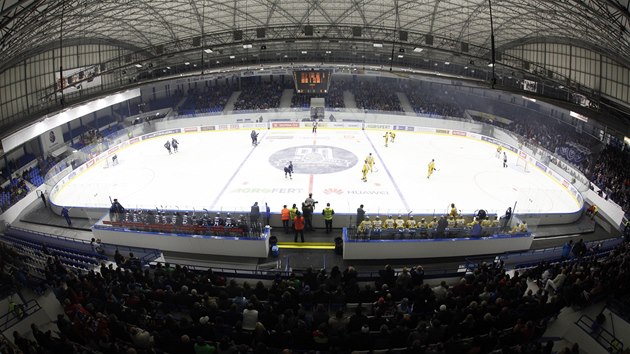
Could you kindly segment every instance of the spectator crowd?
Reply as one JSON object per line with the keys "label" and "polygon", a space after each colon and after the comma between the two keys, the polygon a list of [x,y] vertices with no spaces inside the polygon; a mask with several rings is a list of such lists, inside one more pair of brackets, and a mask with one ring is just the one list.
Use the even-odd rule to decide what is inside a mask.
{"label": "spectator crowd", "polygon": [[25,353],[61,353],[98,351],[104,353],[285,353],[314,350],[343,353],[353,350],[371,350],[397,348],[399,353],[552,353],[553,343],[541,343],[537,341],[564,306],[583,306],[611,296],[627,303],[630,290],[630,247],[624,243],[607,255],[598,257],[594,251],[573,252],[575,257],[553,263],[540,263],[508,274],[501,261],[490,264],[481,264],[452,284],[442,281],[436,286],[427,285],[422,265],[396,271],[388,264],[372,282],[364,280],[354,267],[323,269],[306,268],[303,272],[278,273],[271,280],[251,282],[227,278],[210,270],[193,270],[183,266],[157,263],[154,269],[145,269],[131,253],[128,259],[117,253],[113,263],[79,275],[69,270],[52,255],[47,263],[45,277],[65,311],[57,317],[58,337],[33,327],[34,342],[14,332],[14,343]]}

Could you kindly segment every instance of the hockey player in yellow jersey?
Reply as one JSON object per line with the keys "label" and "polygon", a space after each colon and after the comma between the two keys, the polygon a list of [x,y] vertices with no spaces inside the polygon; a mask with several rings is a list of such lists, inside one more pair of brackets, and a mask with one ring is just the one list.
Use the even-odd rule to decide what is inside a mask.
{"label": "hockey player in yellow jersey", "polygon": [[357,232],[358,230],[358,235],[362,235],[364,237],[369,239],[373,226],[373,224],[369,217],[370,216],[365,216],[364,220],[362,221],[358,227]]}
{"label": "hockey player in yellow jersey", "polygon": [[383,136],[385,139],[385,147],[388,147],[389,138],[390,138],[389,132],[386,132],[384,136]]}
{"label": "hockey player in yellow jersey", "polygon": [[458,215],[458,211],[454,203],[453,202],[450,206],[450,210],[449,215],[455,217],[459,216]]}
{"label": "hockey player in yellow jersey", "polygon": [[375,163],[374,157],[373,157],[372,153],[369,153],[365,160],[368,166],[370,174],[371,173],[373,172],[373,166]]}
{"label": "hockey player in yellow jersey", "polygon": [[394,143],[396,135],[395,132],[390,132],[389,135],[390,133],[390,137],[391,143]]}
{"label": "hockey player in yellow jersey", "polygon": [[367,182],[367,175],[369,168],[367,161],[366,161],[363,166],[361,171],[362,173],[362,181]]}
{"label": "hockey player in yellow jersey", "polygon": [[417,228],[417,224],[415,220],[414,219],[413,215],[410,215],[408,219],[406,220],[405,227],[406,229],[410,234],[413,239],[416,235]]}
{"label": "hockey player in yellow jersey", "polygon": [[382,221],[381,221],[379,216],[377,215],[372,223],[372,227],[373,233],[377,234],[379,236],[382,231]]}
{"label": "hockey player in yellow jersey", "polygon": [[432,220],[428,223],[428,228],[433,229],[437,227],[437,221],[438,223],[437,217],[434,216]]}
{"label": "hockey player in yellow jersey", "polygon": [[387,219],[386,219],[384,224],[386,229],[392,231],[390,230],[394,230],[395,224],[395,222],[392,216],[390,214]]}
{"label": "hockey player in yellow jersey", "polygon": [[489,217],[481,221],[481,226],[484,227],[490,227],[492,226],[492,222]]}
{"label": "hockey player in yellow jersey", "polygon": [[523,221],[520,225],[518,230],[519,232],[523,232],[523,233],[527,232],[527,225],[525,221]]}
{"label": "hockey player in yellow jersey", "polygon": [[428,226],[427,221],[426,223],[425,218],[422,218],[418,224],[418,228],[427,228]]}
{"label": "hockey player in yellow jersey", "polygon": [[461,228],[462,228],[466,227],[466,223],[464,218],[463,215],[459,215],[457,219],[456,220],[456,227]]}
{"label": "hockey player in yellow jersey", "polygon": [[405,227],[405,222],[401,215],[399,214],[397,218],[395,220],[395,228],[399,230],[403,230]]}
{"label": "hockey player in yellow jersey", "polygon": [[501,146],[497,146],[496,153],[495,157],[499,159],[501,158],[502,148]]}
{"label": "hockey player in yellow jersey", "polygon": [[447,221],[448,223],[448,228],[455,228],[456,224],[456,221],[454,217],[452,216],[450,216]]}
{"label": "hockey player in yellow jersey", "polygon": [[428,171],[427,180],[431,176],[434,170],[436,170],[435,166],[435,162],[433,158],[432,160],[428,165]]}

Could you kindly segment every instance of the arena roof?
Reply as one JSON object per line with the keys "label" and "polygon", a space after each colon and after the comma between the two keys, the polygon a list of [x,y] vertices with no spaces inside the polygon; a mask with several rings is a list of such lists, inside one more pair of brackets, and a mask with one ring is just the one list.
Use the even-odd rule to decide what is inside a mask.
{"label": "arena roof", "polygon": [[[464,52],[471,56],[488,57],[491,45],[490,4],[497,49],[505,49],[520,43],[535,41],[548,41],[583,44],[627,63],[630,57],[630,49],[628,0],[415,0],[227,0],[0,0],[0,64],[0,69],[43,48],[58,46],[61,36],[66,43],[105,43],[114,44],[148,56],[170,55],[202,46],[219,46],[227,48],[235,43],[256,42],[283,42],[276,50],[301,48],[300,40],[333,44],[345,40],[426,45],[449,52]],[[354,27],[360,28],[361,34],[352,31]],[[253,46],[252,52],[261,47]]]}

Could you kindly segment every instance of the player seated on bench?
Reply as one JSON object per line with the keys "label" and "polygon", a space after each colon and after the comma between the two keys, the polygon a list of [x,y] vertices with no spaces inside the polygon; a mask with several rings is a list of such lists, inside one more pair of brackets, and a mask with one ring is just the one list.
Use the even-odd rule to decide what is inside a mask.
{"label": "player seated on bench", "polygon": [[368,240],[370,239],[372,228],[373,227],[372,222],[369,217],[366,214],[365,218],[360,224],[357,229],[357,239],[362,238]]}

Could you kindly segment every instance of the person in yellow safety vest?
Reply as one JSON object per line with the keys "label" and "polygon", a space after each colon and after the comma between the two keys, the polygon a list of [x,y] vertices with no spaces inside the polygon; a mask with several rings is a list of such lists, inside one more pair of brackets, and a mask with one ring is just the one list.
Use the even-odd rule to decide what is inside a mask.
{"label": "person in yellow safety vest", "polygon": [[322,214],[324,218],[325,224],[326,233],[331,233],[332,231],[332,227],[334,211],[330,206],[330,203],[327,203],[327,206],[323,209]]}
{"label": "person in yellow safety vest", "polygon": [[281,218],[285,234],[288,234],[289,230],[290,211],[287,207],[287,205],[284,205],[282,210],[281,211]]}

